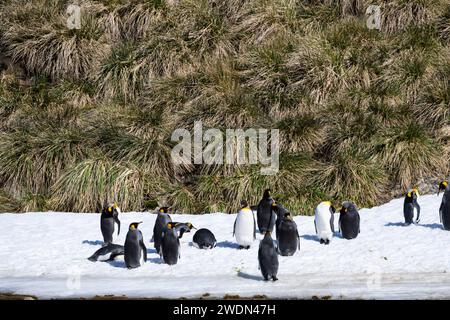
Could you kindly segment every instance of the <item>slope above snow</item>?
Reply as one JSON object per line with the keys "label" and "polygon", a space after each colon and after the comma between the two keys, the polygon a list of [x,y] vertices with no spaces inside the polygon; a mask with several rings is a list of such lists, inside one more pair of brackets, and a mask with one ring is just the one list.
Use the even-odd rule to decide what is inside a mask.
{"label": "slope above snow", "polygon": [[249,250],[238,250],[232,235],[233,224],[236,216],[219,213],[204,215],[172,215],[173,221],[192,222],[196,228],[208,228],[214,233],[218,242],[217,247],[211,250],[200,250],[191,245],[193,233],[186,233],[181,240],[181,258],[178,264],[173,266],[163,264],[150,242],[156,214],[146,213],[121,213],[122,231],[115,243],[123,244],[129,224],[135,221],[144,221],[140,228],[144,235],[149,254],[147,264],[137,269],[127,270],[122,256],[111,262],[91,262],[86,259],[101,247],[102,239],[99,224],[100,214],[54,213],[0,214],[0,292],[35,295],[41,298],[59,298],[92,297],[96,295],[124,295],[131,297],[197,298],[207,293],[212,297],[222,297],[227,294],[248,297],[261,294],[271,298],[310,298],[314,296],[330,296],[334,298],[384,298],[391,299],[414,298],[450,298],[450,232],[443,230],[439,221],[438,209],[443,196],[427,195],[418,199],[421,206],[421,221],[419,225],[403,226],[403,199],[397,199],[378,207],[360,210],[361,220],[361,234],[355,240],[346,240],[336,235],[329,246],[319,244],[315,235],[313,217],[295,216],[301,238],[301,250],[291,257],[279,257],[280,267],[277,282],[264,282],[258,269],[257,252],[261,234]]}

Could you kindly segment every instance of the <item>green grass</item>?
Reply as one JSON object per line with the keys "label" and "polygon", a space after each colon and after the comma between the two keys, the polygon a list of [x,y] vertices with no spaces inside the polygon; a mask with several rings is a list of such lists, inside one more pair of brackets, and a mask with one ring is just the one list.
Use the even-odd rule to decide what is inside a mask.
{"label": "green grass", "polygon": [[[332,201],[338,206],[342,200],[354,200],[359,207],[376,205],[419,183],[449,175],[450,129],[450,5],[444,0],[380,1],[382,15],[381,30],[367,30],[365,11],[372,2],[365,0],[181,0],[177,2],[160,0],[107,1],[79,0],[82,11],[82,29],[70,31],[66,26],[66,7],[72,1],[40,0],[3,0],[0,4],[0,169],[0,212],[46,210],[57,210],[83,212],[98,211],[105,200],[117,200],[124,210],[148,210],[160,205],[170,205],[182,212],[199,213],[219,211],[234,212],[243,198],[256,205],[265,188],[271,187],[276,198],[296,214],[312,214],[316,204],[324,199]],[[280,130],[280,172],[274,176],[261,176],[259,165],[173,165],[171,161],[171,133],[178,128],[192,129],[198,119],[206,128],[276,128]]]}

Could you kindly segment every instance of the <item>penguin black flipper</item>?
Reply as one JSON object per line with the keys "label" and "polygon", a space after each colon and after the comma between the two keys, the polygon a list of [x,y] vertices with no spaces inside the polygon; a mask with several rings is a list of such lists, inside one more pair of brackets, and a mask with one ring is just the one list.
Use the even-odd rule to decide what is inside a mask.
{"label": "penguin black flipper", "polygon": [[298,232],[298,228],[296,231],[298,240],[298,250],[300,250],[300,237]]}
{"label": "penguin black flipper", "polygon": [[330,219],[330,226],[333,234],[335,233],[334,222],[334,215],[332,212]]}
{"label": "penguin black flipper", "polygon": [[416,223],[418,223],[420,219],[420,214],[421,208],[418,202],[417,201],[416,199],[414,202],[414,207],[416,208],[417,212]]}
{"label": "penguin black flipper", "polygon": [[252,212],[253,218],[253,222],[254,226],[253,231],[253,236],[255,240],[256,238],[256,221],[254,216]]}
{"label": "penguin black flipper", "polygon": [[441,224],[443,221],[442,216],[444,204],[442,203],[441,203],[439,211],[440,221]]}
{"label": "penguin black flipper", "polygon": [[357,216],[358,226],[359,226],[358,233],[360,233],[360,216],[358,212]]}
{"label": "penguin black flipper", "polygon": [[139,242],[141,248],[143,252],[143,258],[146,263],[147,261],[147,249],[143,240],[143,237],[141,232],[141,238]]}
{"label": "penguin black flipper", "polygon": [[235,235],[235,231],[236,225],[237,217],[236,217],[233,228],[233,238]]}
{"label": "penguin black flipper", "polygon": [[118,227],[118,236],[120,233],[121,224],[120,221],[118,217],[118,214],[115,214],[114,217],[114,221],[117,223]]}
{"label": "penguin black flipper", "polygon": [[316,222],[314,219],[314,223],[315,229],[316,234],[318,234],[317,229]]}

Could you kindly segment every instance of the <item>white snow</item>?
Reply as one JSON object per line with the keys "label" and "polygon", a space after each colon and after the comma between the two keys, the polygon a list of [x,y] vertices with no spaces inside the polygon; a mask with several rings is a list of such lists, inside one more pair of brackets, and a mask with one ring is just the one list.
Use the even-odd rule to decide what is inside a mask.
{"label": "white snow", "polygon": [[192,222],[196,228],[208,228],[216,235],[218,246],[211,250],[200,250],[191,245],[193,233],[186,233],[181,240],[181,258],[176,266],[163,264],[150,243],[155,215],[150,213],[124,213],[120,215],[123,229],[116,243],[123,244],[129,223],[136,221],[145,221],[140,225],[149,252],[147,264],[131,271],[125,268],[122,256],[111,262],[91,262],[85,259],[100,248],[102,238],[99,225],[100,214],[54,213],[0,214],[0,292],[36,295],[41,298],[59,298],[92,297],[96,295],[124,295],[131,297],[197,298],[207,293],[212,297],[222,297],[226,294],[244,297],[263,295],[273,298],[310,298],[314,296],[330,296],[334,298],[377,298],[392,299],[415,298],[450,298],[450,232],[443,230],[439,221],[438,209],[443,196],[428,195],[420,197],[421,221],[419,225],[403,226],[403,199],[396,199],[387,204],[369,209],[361,209],[361,234],[355,240],[345,240],[336,235],[329,246],[320,245],[315,235],[313,216],[295,216],[301,238],[301,250],[291,257],[279,257],[280,267],[277,282],[264,282],[258,269],[257,254],[260,234],[249,250],[238,250],[232,234],[235,216],[219,213],[204,215],[172,215],[173,221]]}

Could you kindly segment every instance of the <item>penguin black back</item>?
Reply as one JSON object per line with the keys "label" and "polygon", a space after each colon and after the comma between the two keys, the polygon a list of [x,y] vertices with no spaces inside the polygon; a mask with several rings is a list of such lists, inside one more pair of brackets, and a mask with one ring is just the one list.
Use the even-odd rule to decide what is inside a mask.
{"label": "penguin black back", "polygon": [[210,230],[203,228],[201,229],[200,229],[194,234],[193,238],[193,242],[198,248],[203,249],[211,249],[215,247],[217,242],[217,241],[214,235]]}
{"label": "penguin black back", "polygon": [[352,202],[347,201],[344,202],[340,212],[339,223],[340,230],[343,238],[348,239],[353,239],[357,237],[360,232],[360,217],[358,211],[356,207]]}
{"label": "penguin black back", "polygon": [[180,257],[180,243],[179,239],[182,237],[185,232],[190,232],[191,229],[195,227],[190,223],[185,223],[169,222],[164,229],[161,236],[161,254],[163,259],[166,264],[172,265],[177,264],[178,260]]}
{"label": "penguin black back", "polygon": [[278,227],[276,236],[278,244],[278,252],[283,256],[291,256],[299,249],[300,251],[300,239],[298,231],[297,226],[290,213],[286,212]]}
{"label": "penguin black back", "polygon": [[142,263],[147,261],[147,251],[146,247],[144,243],[143,236],[140,230],[138,230],[138,225],[142,222],[135,222],[130,224],[129,230],[126,237],[124,249],[124,258],[126,266],[130,269],[139,267]]}
{"label": "penguin black back", "polygon": [[172,220],[168,213],[168,207],[161,207],[158,213],[153,230],[153,235],[154,247],[159,255],[160,253],[161,239],[161,235],[163,231],[167,224],[167,223],[172,222]]}
{"label": "penguin black back", "polygon": [[258,252],[258,259],[261,272],[263,277],[266,281],[270,279],[274,281],[278,280],[277,276],[279,264],[277,251],[270,233],[269,231],[266,231],[264,238],[261,240]]}
{"label": "penguin black back", "polygon": [[112,243],[113,241],[114,228],[114,224],[117,223],[118,227],[118,236],[120,233],[120,221],[118,217],[120,209],[116,203],[107,205],[102,209],[100,220],[100,224],[101,230],[105,244]]}
{"label": "penguin black back", "polygon": [[271,196],[271,190],[267,188],[264,192],[263,197],[260,201],[257,208],[257,222],[258,228],[261,234],[264,234],[267,230],[272,232],[274,227],[276,218],[273,212],[273,206],[275,205],[274,201]]}
{"label": "penguin black back", "polygon": [[443,228],[446,230],[450,230],[450,186],[448,182],[449,181],[444,181],[440,183],[439,187],[438,196],[441,191],[444,191],[444,193],[440,207],[439,211],[440,219],[441,223],[443,224]]}
{"label": "penguin black back", "polygon": [[405,197],[404,202],[404,212],[405,224],[409,225],[410,224],[414,222],[414,210],[418,211],[417,212],[417,216],[416,221],[417,223],[420,219],[420,206],[417,201],[418,197],[418,193],[417,189],[411,189],[413,190],[409,190]]}

